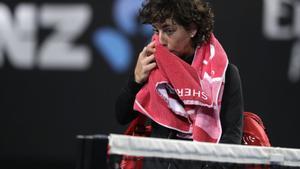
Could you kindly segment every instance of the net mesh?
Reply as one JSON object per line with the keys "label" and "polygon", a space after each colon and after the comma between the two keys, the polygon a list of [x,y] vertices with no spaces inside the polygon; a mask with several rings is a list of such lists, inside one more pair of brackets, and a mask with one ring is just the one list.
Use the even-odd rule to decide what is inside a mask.
{"label": "net mesh", "polygon": [[[300,150],[296,149],[273,147],[264,147],[226,144],[217,144],[198,142],[164,139],[128,136],[112,134],[106,137],[100,136],[89,137],[89,141],[94,140],[93,146],[98,142],[98,144],[103,146],[101,151],[98,145],[96,152],[94,149],[93,153],[97,152],[102,153],[102,161],[98,155],[94,163],[101,162],[106,164],[101,166],[101,169],[127,169],[209,169],[271,169],[276,168],[289,169],[300,168]],[[79,169],[88,169],[85,165],[81,163],[81,166],[77,167]],[[90,164],[89,168],[94,168]],[[83,142],[81,137],[80,143]]]}
{"label": "net mesh", "polygon": [[135,137],[120,135],[110,135],[109,140],[110,151],[109,152],[115,156],[119,156],[118,159],[123,159],[123,167],[121,162],[115,161],[114,167],[124,168],[127,164],[138,165],[134,168],[140,167],[138,161],[143,161],[144,168],[177,168],[181,169],[206,168],[244,168],[248,169],[253,168],[253,169],[274,168],[300,168],[300,150],[296,149],[250,146],[239,145],[221,144],[204,143],[188,141],[161,139],[153,138]]}

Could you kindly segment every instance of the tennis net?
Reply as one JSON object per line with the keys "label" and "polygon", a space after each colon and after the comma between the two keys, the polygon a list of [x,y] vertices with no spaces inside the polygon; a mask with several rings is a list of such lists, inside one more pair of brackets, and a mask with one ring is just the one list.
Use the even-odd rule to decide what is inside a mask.
{"label": "tennis net", "polygon": [[166,168],[167,169],[222,169],[267,169],[280,168],[284,169],[291,168],[291,169],[298,168],[300,169],[300,149],[296,149],[275,147],[266,147],[224,144],[218,144],[199,142],[176,140],[154,138],[138,137],[127,136],[123,135],[111,134],[106,137],[100,137],[95,135],[94,139],[106,139],[107,141],[100,144],[107,143],[109,144],[104,146],[109,148],[104,151],[107,152],[106,158],[107,168],[112,169],[126,168],[127,169],[140,169],[142,164],[144,169]]}

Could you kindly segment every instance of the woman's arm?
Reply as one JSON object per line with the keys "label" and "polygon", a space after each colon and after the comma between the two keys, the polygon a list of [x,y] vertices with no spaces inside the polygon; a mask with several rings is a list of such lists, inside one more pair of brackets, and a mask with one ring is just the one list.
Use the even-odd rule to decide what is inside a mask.
{"label": "woman's arm", "polygon": [[134,119],[138,114],[138,112],[134,111],[133,108],[135,97],[139,90],[142,88],[143,84],[136,83],[134,79],[134,75],[132,74],[129,78],[127,84],[127,85],[122,88],[120,93],[115,104],[115,109],[116,117],[119,123],[123,125],[128,123]]}
{"label": "woman's arm", "polygon": [[243,116],[244,108],[242,90],[241,81],[239,73],[237,67],[232,64],[229,64],[226,73],[225,82],[225,86],[222,100],[220,116],[221,120],[222,130],[222,134],[220,142],[221,143],[241,144],[243,124]]}
{"label": "woman's arm", "polygon": [[150,73],[156,66],[155,58],[154,56],[155,48],[155,44],[156,43],[152,42],[145,46],[144,49],[140,52],[135,68],[134,73],[132,73],[128,80],[128,82],[126,86],[122,89],[120,94],[118,98],[117,99],[115,106],[115,110],[117,119],[120,124],[127,124],[137,116],[138,112],[134,111],[133,108],[135,97],[138,92],[142,87],[143,85],[148,79]]}

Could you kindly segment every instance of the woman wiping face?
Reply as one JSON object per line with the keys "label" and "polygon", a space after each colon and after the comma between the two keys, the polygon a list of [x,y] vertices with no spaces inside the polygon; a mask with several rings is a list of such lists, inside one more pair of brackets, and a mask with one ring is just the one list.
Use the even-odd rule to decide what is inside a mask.
{"label": "woman wiping face", "polygon": [[171,19],[166,19],[165,22],[161,23],[156,23],[152,24],[154,33],[158,36],[159,42],[164,46],[171,52],[180,57],[188,55],[193,55],[195,49],[193,45],[192,39],[195,35],[197,31],[195,27],[188,29],[179,24],[175,21]]}

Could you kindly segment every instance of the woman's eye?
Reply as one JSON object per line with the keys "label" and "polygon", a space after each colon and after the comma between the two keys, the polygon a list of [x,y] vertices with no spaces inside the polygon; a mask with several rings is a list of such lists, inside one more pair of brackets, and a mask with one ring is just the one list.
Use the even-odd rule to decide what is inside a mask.
{"label": "woman's eye", "polygon": [[172,29],[168,29],[164,30],[165,33],[169,35],[173,34],[174,32],[174,30]]}
{"label": "woman's eye", "polygon": [[153,29],[153,31],[156,35],[158,32],[158,30],[157,29]]}

